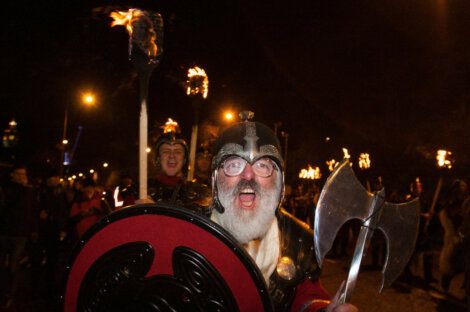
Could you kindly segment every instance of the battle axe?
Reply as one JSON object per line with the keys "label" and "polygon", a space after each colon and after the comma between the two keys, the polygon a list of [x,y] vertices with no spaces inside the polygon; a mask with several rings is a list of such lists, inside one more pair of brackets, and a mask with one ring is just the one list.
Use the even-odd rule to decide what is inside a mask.
{"label": "battle axe", "polygon": [[383,189],[374,194],[367,191],[356,178],[347,158],[339,164],[328,178],[321,192],[315,213],[314,234],[315,249],[318,262],[321,267],[325,255],[330,249],[341,226],[351,219],[359,219],[362,224],[355,248],[348,277],[341,291],[338,302],[339,304],[349,302],[354,288],[362,259],[365,254],[374,230],[380,229],[386,238],[387,248],[387,256],[382,272],[382,283],[380,290],[391,285],[405,267],[413,253],[418,231],[420,206],[418,199],[405,203],[395,204],[384,201],[385,193]]}

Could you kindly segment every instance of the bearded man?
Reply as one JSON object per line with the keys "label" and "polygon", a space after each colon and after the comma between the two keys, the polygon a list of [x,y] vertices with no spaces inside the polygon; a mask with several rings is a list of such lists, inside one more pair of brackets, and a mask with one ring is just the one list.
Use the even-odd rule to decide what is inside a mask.
{"label": "bearded man", "polygon": [[211,219],[230,232],[246,250],[256,263],[264,277],[269,289],[276,311],[319,311],[323,309],[330,311],[357,311],[357,308],[349,304],[337,305],[330,302],[328,295],[321,285],[319,278],[320,271],[315,259],[313,244],[313,232],[307,225],[280,208],[284,192],[284,180],[283,163],[279,141],[271,130],[263,124],[251,121],[253,113],[244,111],[241,116],[244,121],[227,128],[216,141],[212,166],[213,208]]}

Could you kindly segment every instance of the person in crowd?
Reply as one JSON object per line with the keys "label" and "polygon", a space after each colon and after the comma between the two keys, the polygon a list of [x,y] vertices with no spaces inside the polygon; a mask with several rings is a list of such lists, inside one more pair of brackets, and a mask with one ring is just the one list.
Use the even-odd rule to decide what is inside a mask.
{"label": "person in crowd", "polygon": [[4,264],[8,255],[8,270],[9,276],[2,304],[3,308],[10,308],[18,298],[20,283],[20,261],[25,255],[27,244],[29,240],[36,242],[38,238],[37,227],[37,198],[35,190],[31,187],[28,181],[27,171],[27,167],[23,165],[15,165],[10,174],[10,180],[1,186],[0,193],[0,264]]}
{"label": "person in crowd", "polygon": [[463,252],[465,264],[465,277],[464,284],[467,300],[467,307],[470,307],[470,196],[467,196],[462,205],[462,219],[463,221],[461,226],[459,229],[459,236],[460,236],[463,248]]}
{"label": "person in crowd", "polygon": [[461,238],[458,231],[463,222],[462,208],[464,203],[469,196],[468,184],[462,180],[455,180],[452,184],[448,192],[446,201],[445,201],[443,209],[439,212],[439,219],[444,230],[444,239],[442,249],[439,258],[439,267],[441,276],[440,285],[444,291],[448,291],[452,278],[458,273],[463,270],[464,263],[463,254],[463,247]]}
{"label": "person in crowd", "polygon": [[195,166],[195,178],[197,182],[202,184],[209,185],[210,185],[211,181],[211,161],[212,157],[208,150],[205,150],[200,152],[196,155]]}
{"label": "person in crowd", "polygon": [[105,214],[106,210],[103,206],[101,200],[101,194],[96,191],[94,181],[90,178],[86,178],[82,183],[83,186],[80,195],[72,204],[69,216],[74,229],[75,238],[79,238]]}
{"label": "person in crowd", "polygon": [[209,208],[210,200],[210,189],[208,186],[195,182],[186,181],[186,174],[188,159],[188,147],[186,142],[180,134],[175,132],[169,132],[161,135],[156,142],[155,146],[157,166],[160,170],[159,174],[153,179],[149,179],[148,188],[151,201],[158,202],[163,202],[180,205],[207,215],[210,214]]}
{"label": "person in crowd", "polygon": [[67,234],[67,221],[69,212],[66,195],[65,191],[60,182],[60,178],[58,174],[51,174],[47,179],[45,188],[41,194],[40,199],[39,228],[39,236],[40,242],[44,249],[46,258],[46,272],[47,292],[50,299],[53,299],[58,290],[59,276],[58,266],[60,254],[60,246],[66,238]]}
{"label": "person in crowd", "polygon": [[111,190],[109,195],[112,196],[112,200],[107,200],[111,203],[113,203],[114,210],[118,210],[124,207],[130,206],[135,203],[138,198],[138,193],[137,186],[134,181],[131,175],[126,173],[122,173],[120,177],[119,185],[115,188]]}
{"label": "person in crowd", "polygon": [[[263,124],[249,120],[250,113],[241,114],[244,121],[229,127],[220,136],[215,143],[214,156],[212,163],[213,210],[211,219],[229,231],[251,256],[263,275],[267,284],[276,309],[286,311],[318,311],[327,307],[330,302],[328,295],[321,285],[319,278],[320,271],[316,263],[313,248],[313,232],[300,221],[280,208],[284,191],[284,168],[279,141],[271,130]],[[356,307],[350,304],[338,305],[334,302],[327,308],[331,311],[357,311]]]}

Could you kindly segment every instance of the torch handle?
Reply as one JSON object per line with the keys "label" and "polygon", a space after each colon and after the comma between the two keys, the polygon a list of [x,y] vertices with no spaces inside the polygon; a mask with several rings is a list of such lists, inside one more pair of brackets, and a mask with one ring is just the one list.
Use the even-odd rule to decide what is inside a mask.
{"label": "torch handle", "polygon": [[141,106],[139,124],[139,199],[147,199],[147,192],[148,174],[147,170],[148,164],[147,158],[148,136],[148,115],[147,111],[148,93],[148,88],[150,75],[150,71],[148,72],[139,72],[140,84],[140,96]]}
{"label": "torch handle", "polygon": [[423,232],[426,233],[428,229],[430,222],[434,214],[436,204],[439,197],[440,191],[442,187],[443,180],[442,177],[439,177],[438,183],[437,183],[430,209],[429,210],[429,217],[426,221],[425,225],[424,226]]}

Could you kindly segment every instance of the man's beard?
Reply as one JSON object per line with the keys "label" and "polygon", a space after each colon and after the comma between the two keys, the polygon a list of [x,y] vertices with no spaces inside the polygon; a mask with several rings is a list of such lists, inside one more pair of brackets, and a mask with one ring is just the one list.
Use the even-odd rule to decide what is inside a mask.
{"label": "man's beard", "polygon": [[[270,227],[275,217],[275,211],[279,204],[281,189],[281,179],[277,178],[274,186],[269,189],[262,189],[256,181],[252,180],[241,180],[233,190],[225,190],[222,182],[218,184],[218,197],[220,202],[225,209],[225,212],[221,214],[217,213],[216,219],[218,223],[231,233],[239,242],[243,244],[255,239],[262,238]],[[240,191],[248,187],[252,188],[255,192],[258,203],[256,207],[250,210],[239,207],[235,207],[234,203],[236,202]]]}

